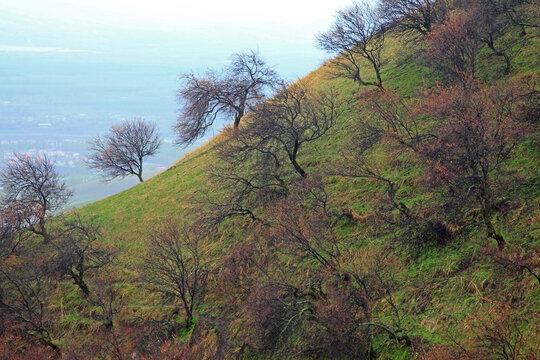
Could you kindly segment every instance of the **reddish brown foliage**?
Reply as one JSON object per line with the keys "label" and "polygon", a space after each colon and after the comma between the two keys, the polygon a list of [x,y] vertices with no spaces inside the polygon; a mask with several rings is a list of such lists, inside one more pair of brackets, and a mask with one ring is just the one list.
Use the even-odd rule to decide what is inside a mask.
{"label": "reddish brown foliage", "polygon": [[31,336],[30,336],[24,331],[23,326],[14,322],[7,316],[0,313],[0,360],[50,360],[59,358],[59,353],[48,348]]}
{"label": "reddish brown foliage", "polygon": [[537,359],[535,349],[530,346],[536,347],[535,339],[527,339],[524,335],[523,330],[525,326],[531,326],[531,336],[538,333],[538,326],[533,322],[531,322],[536,314],[529,314],[533,317],[528,319],[521,314],[519,316],[516,311],[508,304],[489,300],[481,310],[464,324],[464,331],[466,331],[466,340],[460,343],[454,341],[459,348],[461,353],[465,359],[494,359],[517,360],[528,360]]}
{"label": "reddish brown foliage", "polygon": [[521,107],[526,91],[516,84],[508,83],[487,87],[469,78],[463,86],[453,86],[446,88],[439,87],[426,99],[424,107],[426,111],[437,119],[437,138],[430,142],[424,143],[420,150],[421,157],[427,162],[426,173],[426,181],[446,189],[449,201],[454,203],[454,210],[458,204],[463,205],[471,200],[480,205],[482,218],[488,230],[488,236],[496,239],[500,246],[504,246],[504,239],[495,230],[491,219],[498,190],[493,175],[501,170],[520,140],[527,134],[528,126],[522,122],[523,114]]}
{"label": "reddish brown foliage", "polygon": [[454,12],[444,24],[434,28],[432,32],[428,34],[428,45],[427,54],[431,65],[439,71],[453,79],[462,79],[470,76],[474,76],[476,68],[476,57],[479,45],[478,36],[478,30],[475,19],[470,12]]}

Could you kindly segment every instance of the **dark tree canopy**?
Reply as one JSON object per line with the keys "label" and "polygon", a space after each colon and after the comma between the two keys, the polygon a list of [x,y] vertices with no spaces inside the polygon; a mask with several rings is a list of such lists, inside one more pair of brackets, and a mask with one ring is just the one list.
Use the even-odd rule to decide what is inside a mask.
{"label": "dark tree canopy", "polygon": [[3,208],[10,213],[13,219],[15,218],[29,230],[41,236],[48,242],[49,236],[45,225],[51,214],[62,209],[72,195],[72,191],[68,189],[66,185],[57,172],[54,162],[45,155],[32,156],[16,153],[12,160],[8,162],[0,174],[0,184],[4,190],[1,200]]}
{"label": "dark tree canopy", "polygon": [[90,147],[91,153],[88,160],[88,167],[99,170],[110,180],[118,177],[122,178],[131,175],[136,175],[141,183],[143,180],[142,176],[143,170],[143,158],[150,156],[155,155],[161,146],[161,142],[156,124],[145,121],[141,119],[136,118],[111,127],[110,132],[102,136],[98,136],[90,141]]}
{"label": "dark tree canopy", "polygon": [[[333,55],[338,56],[334,61],[340,75],[353,80],[361,85],[371,85],[382,87],[382,81],[380,70],[382,65],[381,54],[385,38],[384,23],[378,8],[373,6],[366,2],[356,3],[345,9],[337,11],[336,19],[329,32],[318,34],[317,41],[320,48]],[[362,60],[367,60],[375,71],[376,81],[367,81],[362,66]]]}
{"label": "dark tree canopy", "polygon": [[192,73],[188,73],[181,76],[182,84],[177,96],[182,108],[177,121],[172,128],[177,135],[177,143],[185,145],[189,145],[204,134],[214,123],[218,117],[233,118],[235,129],[239,126],[242,117],[256,105],[260,103],[279,80],[277,73],[267,65],[257,52],[252,51],[234,54],[230,64],[221,74],[214,71],[208,71],[202,76],[198,76]]}

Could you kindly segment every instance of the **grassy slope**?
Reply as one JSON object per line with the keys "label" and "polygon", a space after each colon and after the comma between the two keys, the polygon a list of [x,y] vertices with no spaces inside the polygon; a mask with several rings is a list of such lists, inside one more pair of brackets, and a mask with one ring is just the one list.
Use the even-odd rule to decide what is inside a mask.
{"label": "grassy slope", "polygon": [[[353,209],[363,219],[358,226],[342,226],[340,232],[353,250],[371,251],[380,248],[391,248],[399,280],[403,283],[395,296],[406,303],[409,311],[406,321],[411,334],[432,343],[449,343],[448,331],[458,339],[467,339],[467,332],[463,329],[449,327],[454,319],[465,319],[481,309],[486,297],[504,299],[514,292],[522,312],[526,313],[540,310],[538,288],[528,276],[516,282],[510,277],[501,277],[496,267],[478,252],[486,243],[482,228],[474,229],[468,238],[461,238],[444,248],[428,248],[413,254],[400,244],[393,244],[391,239],[377,236],[372,227],[375,197],[380,190],[378,184],[370,181],[329,178],[328,185],[335,206]],[[124,248],[116,265],[119,274],[127,280],[121,289],[127,306],[121,315],[128,316],[133,311],[145,311],[152,308],[152,298],[128,282],[137,276],[137,266],[145,249],[146,234],[150,228],[164,218],[171,216],[183,218],[192,216],[195,210],[194,201],[206,193],[216,191],[209,180],[208,166],[217,160],[212,145],[221,140],[219,136],[197,150],[187,155],[171,168],[141,184],[119,194],[84,207],[81,212],[99,217],[109,241]],[[498,225],[511,242],[527,242],[538,247],[540,211],[540,188],[535,172],[540,160],[536,139],[525,142],[516,152],[509,166],[525,179],[521,188],[512,189],[508,195],[517,207],[503,218],[498,219]],[[382,74],[388,88],[393,88],[403,95],[414,97],[423,89],[433,85],[436,79],[429,70],[412,61],[412,49],[391,36],[383,56],[387,60]],[[399,195],[406,196],[408,204],[417,206],[434,201],[436,195],[421,188],[418,180],[422,173],[422,167],[405,154],[397,156],[391,148],[383,146],[372,156],[401,186]],[[340,150],[347,145],[347,131],[357,118],[363,116],[364,109],[351,107],[344,113],[332,134],[300,150],[299,162],[305,165],[308,173],[322,168],[338,156]],[[329,78],[327,64],[299,81],[306,81],[315,88],[322,89],[337,88],[344,98],[358,93],[358,87],[346,80]],[[537,36],[522,50],[514,61],[512,76],[530,74],[539,75],[539,41]],[[501,69],[501,61],[482,51],[480,63],[480,77],[489,80]],[[229,236],[221,242],[207,244],[209,253],[218,258],[235,239]],[[401,349],[390,349],[386,356],[392,358],[405,356]],[[517,33],[511,33],[503,40],[508,44],[516,44]],[[71,298],[75,304],[77,296],[74,289]],[[66,319],[64,331],[69,332]],[[471,259],[472,265],[464,266]]]}

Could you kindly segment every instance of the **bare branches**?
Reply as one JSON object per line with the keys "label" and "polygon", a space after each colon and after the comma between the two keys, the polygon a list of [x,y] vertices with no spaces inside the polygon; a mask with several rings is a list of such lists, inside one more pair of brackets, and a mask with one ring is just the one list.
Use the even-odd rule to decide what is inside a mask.
{"label": "bare branches", "polygon": [[214,123],[218,117],[232,117],[234,121],[234,128],[238,128],[240,122],[244,115],[263,100],[267,94],[279,81],[277,73],[267,65],[257,52],[251,51],[250,52],[234,54],[230,64],[221,74],[211,71],[200,77],[192,73],[185,74],[181,77],[182,85],[177,96],[182,107],[180,115],[173,128],[177,136],[177,143],[184,145],[189,145],[204,134]]}
{"label": "bare branches", "polygon": [[216,218],[220,220],[233,215],[249,215],[254,221],[257,217],[252,210],[254,206],[261,205],[288,194],[288,185],[298,176],[305,178],[308,174],[297,159],[303,147],[308,143],[318,140],[330,131],[342,111],[335,92],[319,93],[310,91],[304,84],[284,85],[277,95],[254,110],[251,120],[245,127],[236,131],[218,147],[218,152],[222,161],[219,166],[214,167],[214,177],[218,185],[226,189],[225,201],[219,203],[211,200]]}
{"label": "bare branches", "polygon": [[85,297],[91,293],[86,281],[86,275],[111,263],[114,257],[115,253],[107,249],[96,246],[96,242],[101,235],[99,226],[93,220],[87,221],[81,218],[79,214],[75,214],[73,219],[67,220],[63,225],[63,229],[59,235],[57,235],[53,245],[57,251],[52,262],[52,266],[55,272],[62,278],[69,278],[79,287]]}
{"label": "bare branches", "polygon": [[[49,284],[47,278],[48,273],[47,268],[47,260],[44,254],[37,254],[34,253],[26,255],[24,259],[14,258],[0,264],[0,310],[5,311],[13,316],[16,321],[21,324],[27,333],[36,337],[39,341],[53,349],[58,351],[58,346],[53,341],[50,332],[50,328],[52,324],[52,317],[48,310],[47,305],[48,288]],[[39,257],[43,257],[38,261],[32,257]]]}
{"label": "bare branches", "polygon": [[[408,223],[416,221],[411,211],[397,196],[398,186],[392,178],[384,174],[382,170],[369,161],[369,155],[384,135],[388,132],[402,144],[409,144],[406,146],[415,146],[420,139],[414,121],[405,116],[401,116],[399,111],[391,105],[384,105],[380,102],[374,100],[373,105],[375,109],[372,116],[358,122],[358,127],[351,137],[347,150],[343,151],[340,158],[330,170],[329,174],[343,177],[374,180],[385,185],[385,191],[392,210],[398,210],[401,217],[400,222]],[[381,127],[380,119],[386,128]],[[387,221],[394,223],[389,217]],[[391,214],[390,210],[384,217]],[[375,110],[380,106],[380,111]]]}
{"label": "bare branches", "polygon": [[437,89],[436,93],[427,99],[425,109],[430,113],[439,117],[441,121],[437,132],[439,136],[434,140],[424,144],[420,150],[420,154],[430,164],[426,169],[427,180],[442,186],[447,190],[452,201],[461,201],[466,203],[472,198],[481,208],[481,216],[487,228],[488,237],[495,239],[501,249],[505,246],[505,239],[495,229],[492,218],[496,196],[494,185],[494,175],[508,159],[512,151],[527,132],[527,126],[521,122],[522,113],[520,105],[524,90],[512,83],[500,84],[487,88],[469,78],[464,88],[455,86],[447,89]]}
{"label": "bare branches", "polygon": [[301,84],[284,85],[279,93],[273,98],[255,110],[254,115],[254,120],[243,132],[238,134],[235,139],[238,143],[240,151],[266,154],[278,165],[288,160],[295,170],[301,177],[306,177],[307,173],[300,165],[297,160],[298,152],[303,145],[321,138],[332,128],[339,114],[337,101],[334,93],[314,93]]}
{"label": "bare branches", "polygon": [[136,175],[141,183],[143,180],[142,176],[143,168],[143,158],[156,154],[161,145],[157,127],[154,123],[150,123],[140,119],[136,118],[132,120],[126,121],[119,125],[112,126],[109,133],[102,137],[98,136],[90,141],[90,148],[91,154],[89,155],[88,166],[103,172],[104,176],[110,180],[118,177],[122,178],[129,175]]}
{"label": "bare branches", "polygon": [[382,15],[389,25],[396,27],[402,31],[414,31],[419,33],[424,36],[431,31],[434,24],[441,23],[445,20],[446,14],[448,10],[446,0],[441,0],[437,1],[433,0],[381,0],[381,11]]}
{"label": "bare branches", "polygon": [[[373,85],[382,88],[382,81],[380,70],[382,65],[381,52],[383,48],[385,37],[383,22],[378,10],[367,2],[358,2],[345,9],[338,11],[335,22],[329,31],[318,35],[317,40],[319,47],[331,54],[339,56],[333,62],[338,69],[340,75],[353,80],[360,85]],[[362,59],[367,60],[375,71],[376,81],[366,81],[362,68]]]}
{"label": "bare branches", "polygon": [[16,153],[13,159],[6,164],[5,168],[0,174],[0,184],[4,190],[1,201],[4,208],[11,214],[12,218],[16,218],[30,231],[43,237],[45,241],[49,241],[50,237],[45,225],[50,216],[64,207],[72,194],[57,172],[53,161],[44,155],[32,157],[24,154]]}
{"label": "bare branches", "polygon": [[326,269],[337,270],[340,253],[337,238],[334,232],[335,223],[326,208],[327,195],[321,182],[310,179],[302,179],[292,187],[291,195],[281,200],[274,206],[270,208],[271,224],[272,228],[269,232],[269,236],[274,244],[282,244],[281,250],[298,257],[300,262],[306,259],[313,259]]}
{"label": "bare branches", "polygon": [[17,203],[12,203],[0,209],[0,258],[3,258],[15,253],[19,245],[24,238],[26,233],[24,230],[26,226],[25,219],[32,218],[24,210],[19,207]]}
{"label": "bare branches", "polygon": [[194,311],[199,302],[206,283],[208,272],[206,265],[200,254],[199,243],[202,238],[201,229],[194,226],[190,228],[181,226],[169,220],[162,228],[156,229],[155,236],[151,241],[149,252],[146,259],[146,273],[148,282],[176,307],[180,306],[184,311],[186,316],[185,328],[190,329],[193,324]]}

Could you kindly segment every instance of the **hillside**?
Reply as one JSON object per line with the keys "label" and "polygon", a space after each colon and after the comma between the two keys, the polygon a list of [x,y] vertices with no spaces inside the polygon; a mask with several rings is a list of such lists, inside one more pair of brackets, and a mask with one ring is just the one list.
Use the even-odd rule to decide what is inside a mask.
{"label": "hillside", "polygon": [[[305,180],[288,164],[278,168],[280,180],[287,184],[285,196],[278,191],[241,200],[255,216],[217,216],[218,204],[232,194],[229,170],[223,147],[239,136],[230,128],[165,171],[141,184],[78,210],[82,218],[93,218],[102,227],[101,246],[118,250],[113,263],[89,276],[90,289],[111,302],[88,301],[70,281],[61,281],[53,293],[49,308],[57,320],[50,327],[51,336],[67,358],[206,359],[321,359],[340,358],[413,359],[533,359],[540,355],[538,340],[540,301],[538,273],[540,201],[537,85],[540,74],[540,32],[533,26],[522,36],[520,26],[512,26],[496,40],[512,57],[511,71],[505,75],[504,62],[484,44],[478,46],[474,79],[464,87],[452,83],[428,62],[428,40],[394,29],[387,34],[381,56],[384,91],[374,86],[364,86],[335,74],[337,59],[331,60],[293,85],[314,93],[335,93],[335,124],[320,138],[302,144],[297,159],[307,174]],[[446,165],[441,143],[457,123],[442,124],[449,111],[445,99],[461,99],[466,87],[479,87],[469,95],[477,101],[513,89],[527,88],[527,103],[520,105],[525,95],[514,96],[505,109],[508,114],[515,105],[530,115],[519,120],[520,130],[490,136],[485,142],[501,141],[507,154],[488,175],[493,197],[489,221],[497,229],[490,235],[483,204],[472,200],[471,189],[462,197],[454,194],[463,187],[461,168]],[[148,271],[148,252],[155,240],[163,237],[171,223],[193,226],[187,231],[197,238],[197,260],[204,264],[206,285],[193,309],[193,323],[187,325],[181,304],[170,296],[161,297]],[[246,158],[238,167],[247,173],[268,170],[272,166],[259,167],[259,158]],[[388,118],[401,119],[418,134],[414,139],[397,127],[388,126]],[[247,133],[260,118],[248,115],[239,131]],[[361,68],[368,81],[376,81],[370,65],[362,59]],[[105,317],[114,323],[114,329],[102,330]],[[447,156],[454,160],[467,155],[459,152]],[[495,232],[504,238],[504,246],[496,239]],[[512,136],[517,145],[507,145]],[[23,355],[24,345],[15,346]]]}

